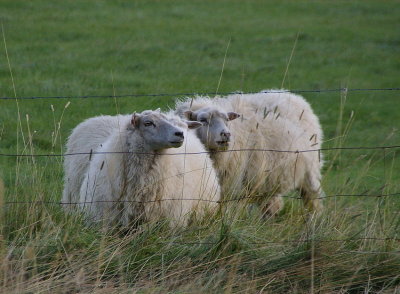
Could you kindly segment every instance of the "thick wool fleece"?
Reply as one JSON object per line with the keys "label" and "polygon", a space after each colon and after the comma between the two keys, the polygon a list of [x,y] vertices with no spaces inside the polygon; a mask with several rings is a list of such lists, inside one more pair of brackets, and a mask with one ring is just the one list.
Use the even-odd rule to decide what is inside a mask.
{"label": "thick wool fleece", "polygon": [[[171,219],[171,226],[180,225],[186,225],[193,213],[201,217],[209,209],[215,208],[220,197],[220,190],[217,176],[209,156],[197,137],[190,130],[186,131],[184,144],[178,148],[161,150],[157,154],[146,152],[146,141],[141,137],[140,132],[129,132],[126,127],[130,122],[130,116],[119,116],[115,117],[104,117],[94,118],[92,122],[96,122],[96,126],[86,130],[84,134],[90,133],[93,140],[88,144],[85,139],[79,140],[83,146],[75,149],[86,151],[92,149],[98,153],[92,154],[90,160],[87,155],[79,160],[66,163],[66,187],[64,193],[64,199],[77,199],[80,203],[80,207],[86,211],[93,221],[100,221],[104,220],[108,223],[119,223],[125,226],[137,221],[153,221],[162,218]],[[98,128],[100,124],[106,128],[98,132]],[[79,167],[79,175],[73,167]],[[69,142],[68,147],[76,145]]]}
{"label": "thick wool fleece", "polygon": [[[233,111],[239,113],[241,117],[227,123],[231,133],[231,141],[228,152],[215,152],[211,156],[220,177],[223,194],[226,198],[232,195],[256,195],[258,200],[264,202],[266,198],[277,197],[295,189],[300,190],[307,206],[316,210],[321,209],[321,200],[316,198],[322,193],[320,185],[321,177],[322,160],[318,150],[321,146],[322,132],[318,119],[307,102],[302,97],[288,93],[259,93],[257,94],[236,94],[218,98],[198,97],[181,102],[177,102],[177,113],[181,115],[187,110],[196,111],[203,108],[209,107],[227,112]],[[270,151],[234,151],[239,149],[261,149]],[[301,151],[303,150],[316,150],[308,152],[278,152],[281,151]]]}

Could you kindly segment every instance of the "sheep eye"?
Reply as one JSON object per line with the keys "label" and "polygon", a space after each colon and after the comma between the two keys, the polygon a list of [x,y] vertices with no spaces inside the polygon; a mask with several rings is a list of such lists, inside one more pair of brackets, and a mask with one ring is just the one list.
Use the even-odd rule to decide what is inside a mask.
{"label": "sheep eye", "polygon": [[207,123],[207,119],[206,118],[202,118],[201,117],[200,122],[205,123]]}
{"label": "sheep eye", "polygon": [[146,121],[145,123],[144,121],[144,126],[148,127],[149,126],[155,126],[155,124],[154,123],[150,121]]}

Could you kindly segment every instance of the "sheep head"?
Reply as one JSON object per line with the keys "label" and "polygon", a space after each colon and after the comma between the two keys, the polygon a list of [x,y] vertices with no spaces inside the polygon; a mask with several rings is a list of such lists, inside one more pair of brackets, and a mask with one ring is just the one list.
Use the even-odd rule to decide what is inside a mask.
{"label": "sheep head", "polygon": [[177,116],[164,114],[157,110],[155,111],[147,110],[140,113],[133,113],[127,129],[140,137],[144,148],[149,151],[157,151],[169,148],[177,148],[183,145],[184,139],[184,133],[187,128],[193,129],[199,127],[203,124],[196,122],[183,120]]}
{"label": "sheep head", "polygon": [[187,119],[191,121],[196,121],[202,123],[202,127],[197,129],[197,134],[200,139],[205,146],[210,150],[226,150],[229,146],[231,139],[231,132],[228,126],[228,122],[240,117],[239,113],[233,112],[225,112],[219,109],[211,107],[206,107],[200,109],[196,111],[186,111],[184,114]]}

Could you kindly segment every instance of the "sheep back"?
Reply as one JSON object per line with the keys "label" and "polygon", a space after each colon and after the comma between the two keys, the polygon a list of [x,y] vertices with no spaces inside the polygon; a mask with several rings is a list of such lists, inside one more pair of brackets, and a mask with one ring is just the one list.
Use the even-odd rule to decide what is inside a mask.
{"label": "sheep back", "polygon": [[[79,193],[84,175],[88,168],[90,160],[92,156],[90,153],[96,150],[100,147],[113,132],[117,131],[121,131],[121,126],[130,118],[128,116],[117,115],[119,116],[100,116],[87,119],[74,128],[66,143],[66,155],[64,158],[64,187],[62,199],[63,203],[77,202],[79,198]],[[71,207],[67,205],[66,207]]]}

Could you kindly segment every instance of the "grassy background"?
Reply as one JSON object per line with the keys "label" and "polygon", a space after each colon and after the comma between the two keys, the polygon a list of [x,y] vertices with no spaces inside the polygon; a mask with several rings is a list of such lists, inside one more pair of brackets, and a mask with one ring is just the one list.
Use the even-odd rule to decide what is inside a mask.
{"label": "grassy background", "polygon": [[[225,92],[240,90],[250,92],[271,88],[306,89],[399,87],[400,51],[400,7],[397,1],[177,1],[4,1],[0,3],[0,17],[5,39],[0,47],[0,96],[60,96],[167,93]],[[1,256],[4,265],[1,270],[1,286],[9,292],[72,291],[141,291],[165,293],[166,289],[178,292],[290,292],[369,291],[380,289],[393,292],[398,284],[399,246],[398,241],[378,241],[279,243],[286,240],[315,238],[340,239],[399,237],[399,195],[385,198],[333,197],[326,200],[327,210],[323,217],[305,222],[298,200],[287,200],[287,208],[277,219],[261,221],[256,213],[238,217],[231,214],[211,220],[211,224],[198,224],[184,231],[170,232],[162,225],[150,225],[138,233],[122,236],[85,227],[79,217],[66,216],[56,205],[3,205]],[[71,129],[85,118],[102,114],[129,113],[138,110],[172,106],[175,97],[18,100],[0,100],[0,153],[60,153]],[[320,118],[325,134],[324,147],[400,145],[399,91],[368,91],[343,94],[337,92],[304,94]],[[396,193],[400,190],[400,167],[398,149],[385,150],[325,152],[324,189],[328,195]],[[62,158],[18,159],[0,156],[0,177],[5,181],[5,200],[59,200],[62,189]],[[12,83],[8,58],[14,78]]]}

